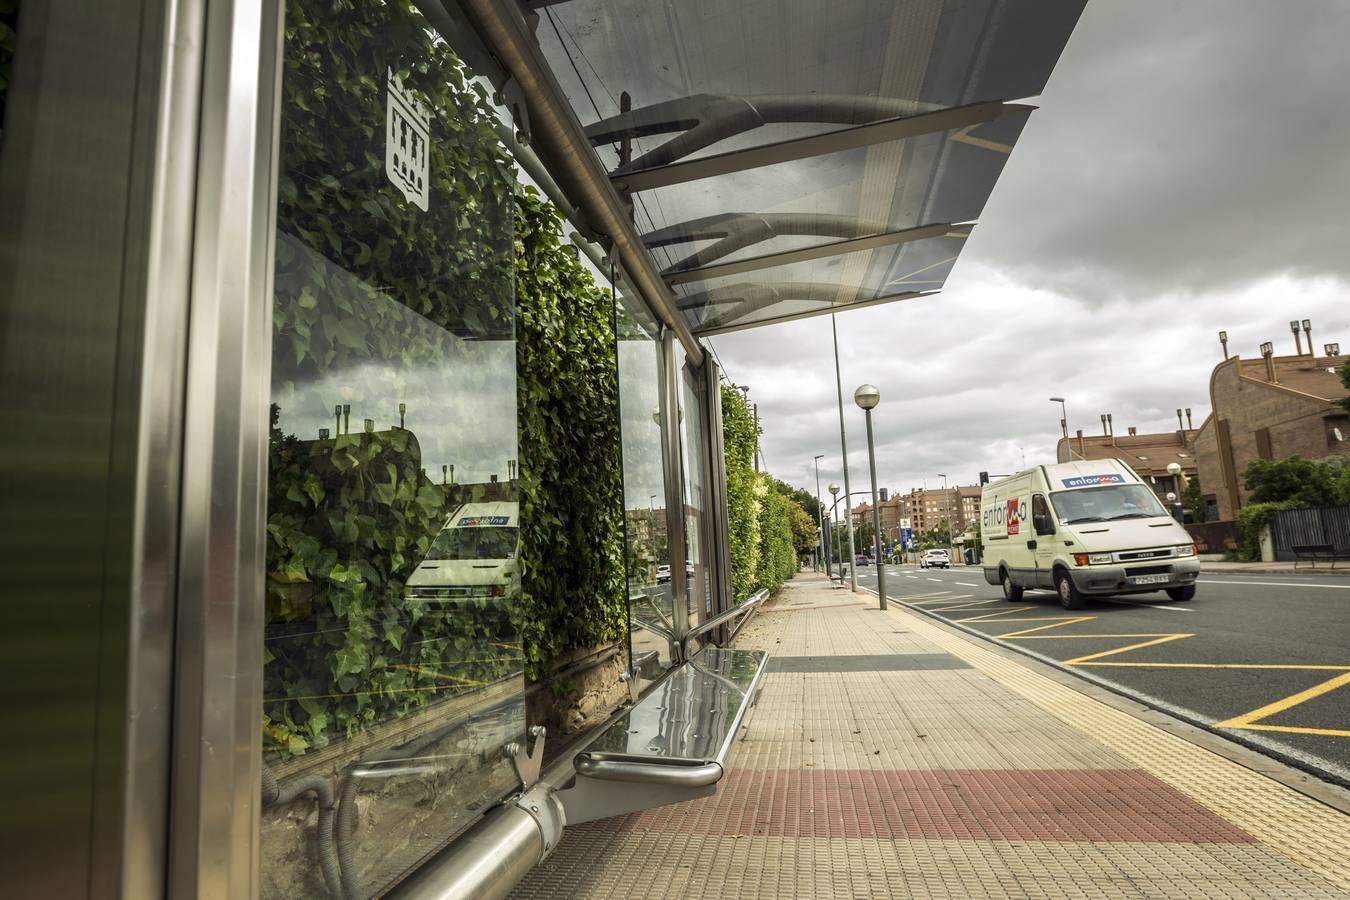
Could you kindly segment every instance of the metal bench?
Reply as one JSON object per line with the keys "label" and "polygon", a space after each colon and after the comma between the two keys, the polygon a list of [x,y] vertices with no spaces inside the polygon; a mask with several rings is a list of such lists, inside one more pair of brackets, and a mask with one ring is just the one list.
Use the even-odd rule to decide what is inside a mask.
{"label": "metal bench", "polygon": [[751,705],[768,658],[767,652],[718,648],[707,646],[606,727],[574,758],[575,780],[557,793],[569,825],[712,795],[725,770],[725,762],[739,726]]}
{"label": "metal bench", "polygon": [[1315,569],[1317,560],[1331,560],[1331,568],[1335,568],[1336,561],[1347,557],[1336,553],[1333,544],[1306,544],[1304,545],[1293,545],[1291,549],[1295,555],[1295,570],[1297,570],[1299,562],[1306,560],[1311,562],[1311,567]]}

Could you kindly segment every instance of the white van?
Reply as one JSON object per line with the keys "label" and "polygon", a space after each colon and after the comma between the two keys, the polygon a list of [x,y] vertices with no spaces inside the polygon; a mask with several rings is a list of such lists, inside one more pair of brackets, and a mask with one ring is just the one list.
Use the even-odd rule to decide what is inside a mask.
{"label": "white van", "polygon": [[1125,594],[1164,590],[1173,601],[1191,600],[1200,568],[1192,536],[1172,518],[1151,490],[1127,464],[1119,460],[1094,460],[1039,466],[984,486],[980,500],[985,579],[991,584],[1001,584],[1006,600],[1021,600],[1025,589],[1044,588],[1055,590],[1064,608],[1081,609],[1087,596]]}
{"label": "white van", "polygon": [[407,581],[407,595],[417,598],[450,600],[471,597],[497,597],[514,595],[519,590],[520,572],[518,559],[519,503],[512,501],[464,503],[450,515],[432,543],[427,555]]}

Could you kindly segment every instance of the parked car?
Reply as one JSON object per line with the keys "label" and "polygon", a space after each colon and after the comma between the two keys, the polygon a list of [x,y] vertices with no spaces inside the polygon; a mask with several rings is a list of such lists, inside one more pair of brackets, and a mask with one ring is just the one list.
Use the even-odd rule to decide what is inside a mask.
{"label": "parked car", "polygon": [[855,558],[855,566],[872,566],[872,560],[866,555],[859,554]]}
{"label": "parked car", "polygon": [[665,584],[671,582],[671,568],[669,564],[659,564],[656,569],[656,584]]}
{"label": "parked car", "polygon": [[950,568],[951,562],[949,554],[946,549],[928,549],[920,558],[920,568],[938,567],[946,569]]}

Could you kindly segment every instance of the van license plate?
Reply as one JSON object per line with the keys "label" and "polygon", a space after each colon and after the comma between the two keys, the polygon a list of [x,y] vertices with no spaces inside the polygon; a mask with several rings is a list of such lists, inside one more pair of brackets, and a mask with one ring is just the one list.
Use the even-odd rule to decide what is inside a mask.
{"label": "van license plate", "polygon": [[1130,583],[1136,585],[1144,584],[1161,583],[1169,581],[1172,577],[1168,574],[1156,574],[1152,575],[1133,576],[1129,578]]}

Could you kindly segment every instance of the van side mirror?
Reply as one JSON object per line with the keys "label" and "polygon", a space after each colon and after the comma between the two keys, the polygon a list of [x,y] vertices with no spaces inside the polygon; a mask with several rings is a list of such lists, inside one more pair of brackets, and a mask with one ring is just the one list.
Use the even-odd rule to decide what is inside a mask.
{"label": "van side mirror", "polygon": [[1037,535],[1051,535],[1056,532],[1049,516],[1042,514],[1032,516],[1034,529]]}

